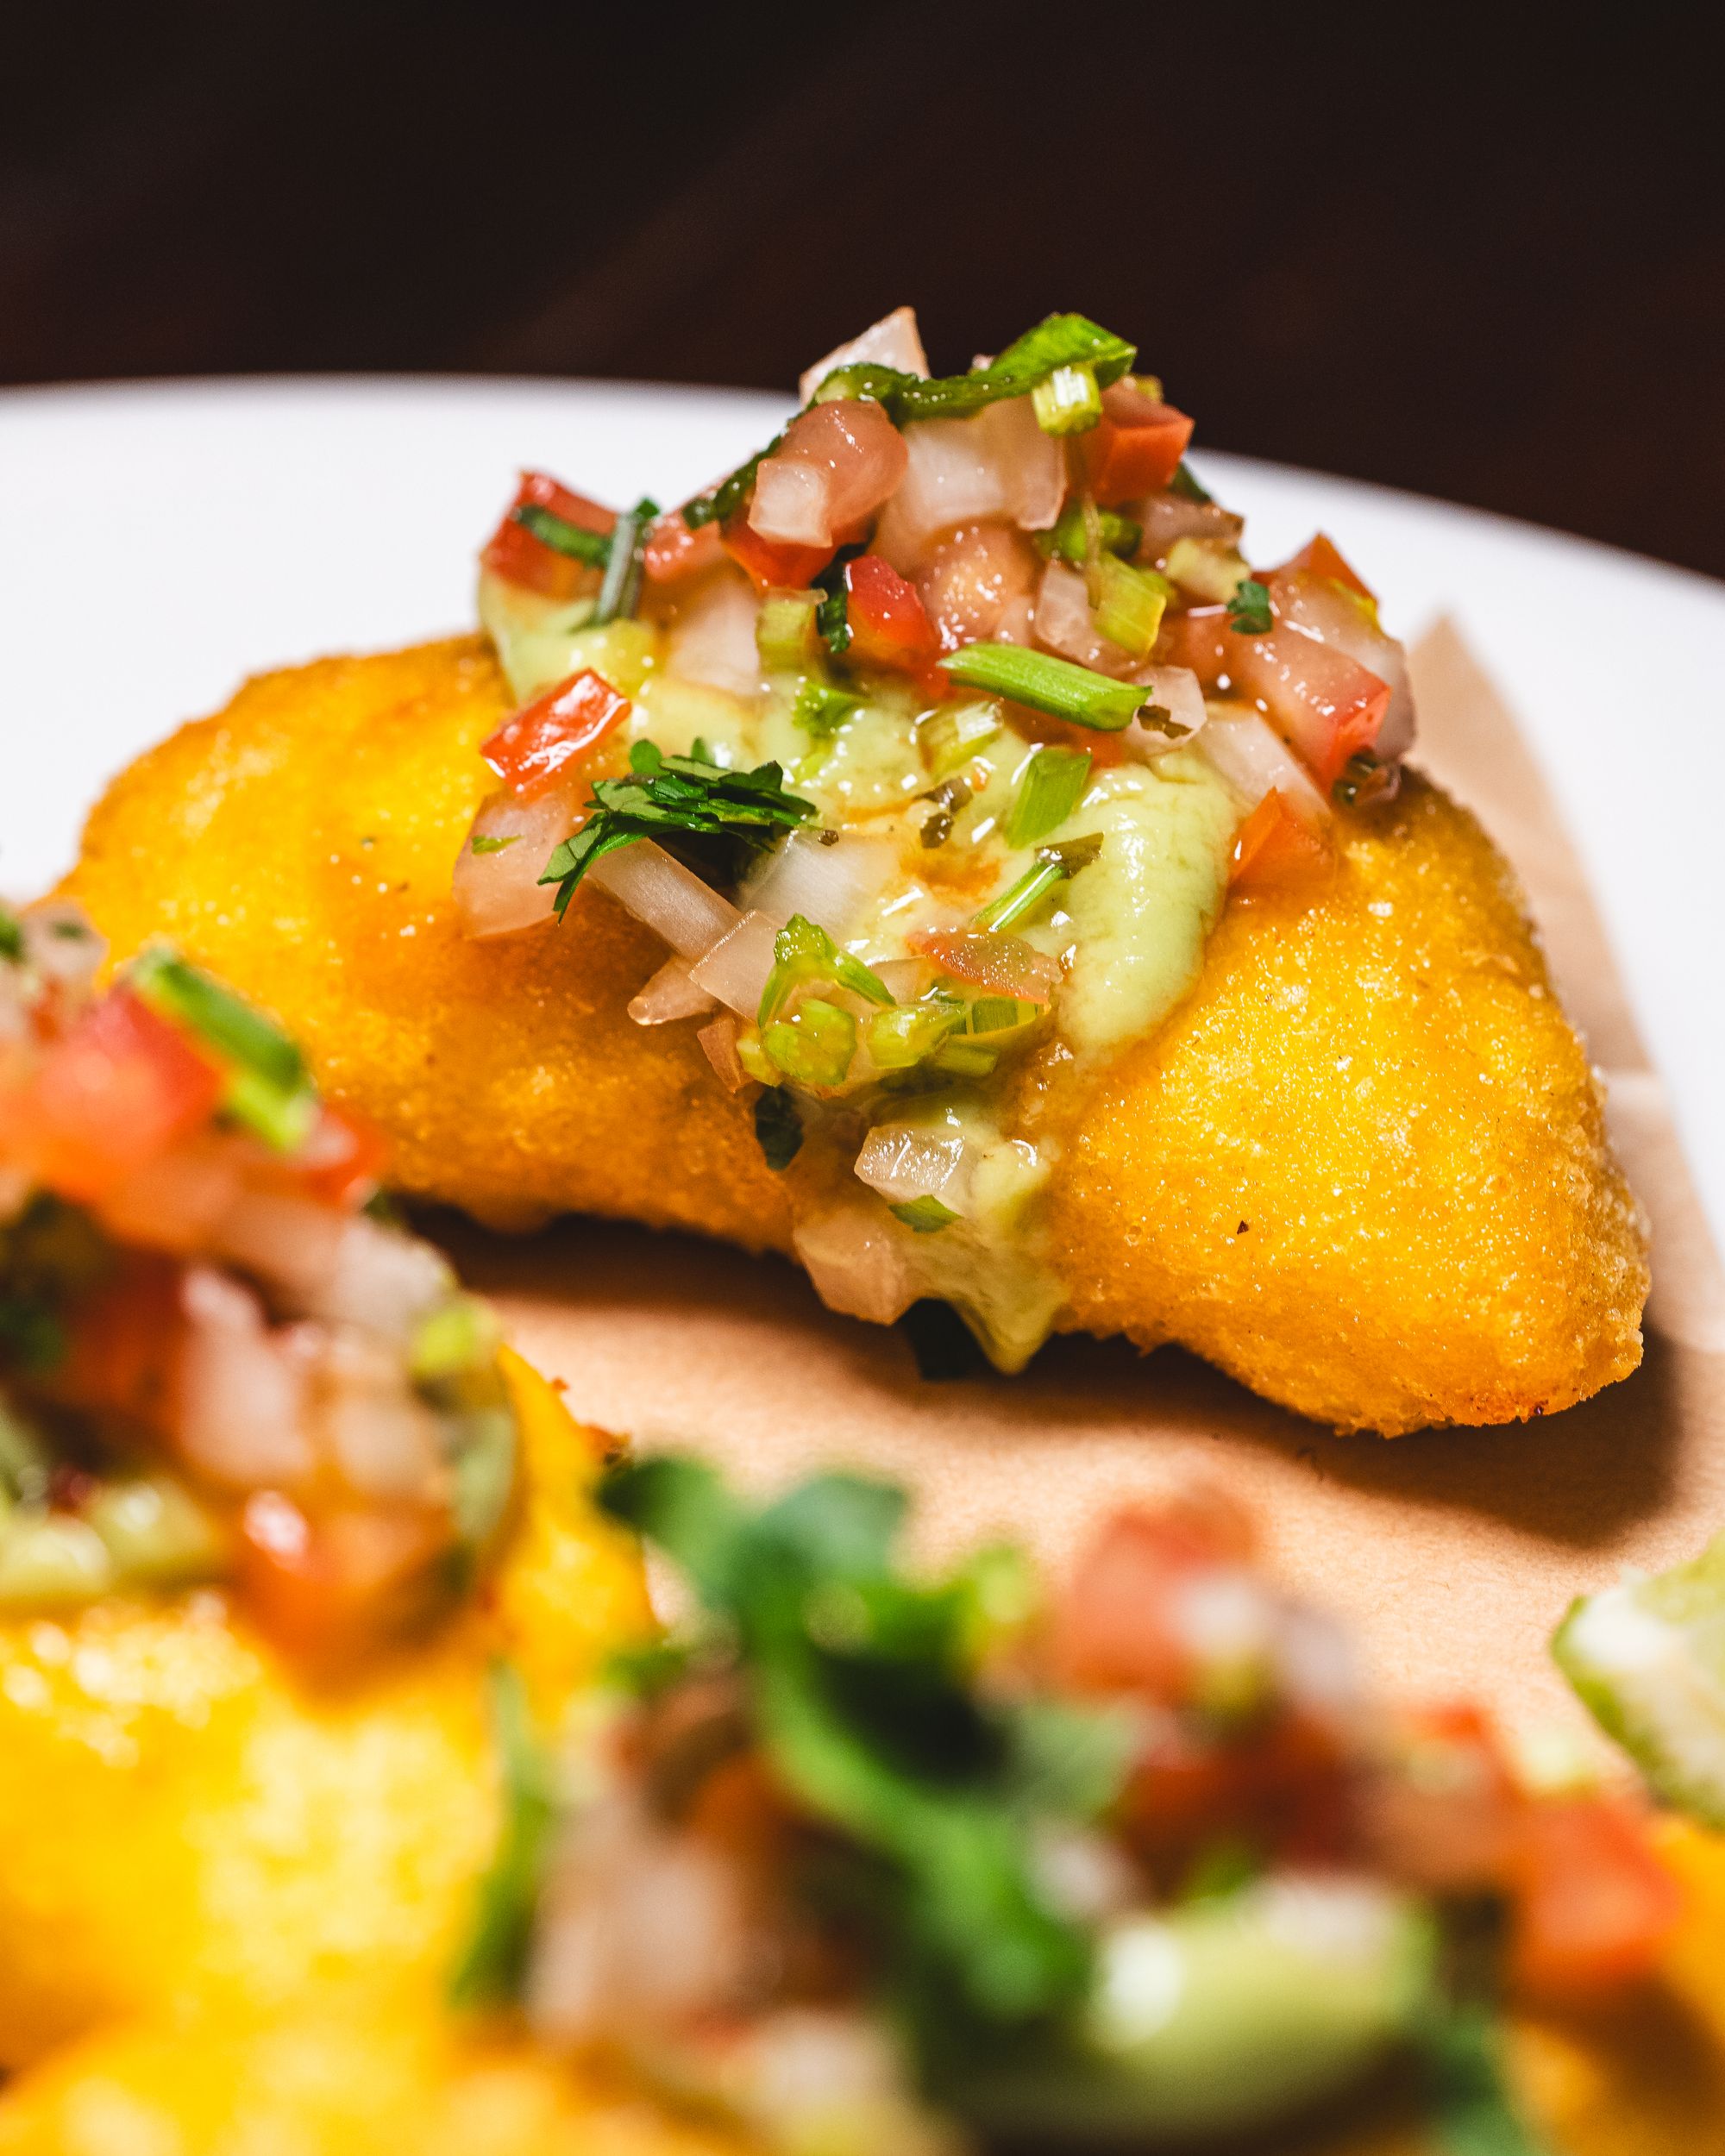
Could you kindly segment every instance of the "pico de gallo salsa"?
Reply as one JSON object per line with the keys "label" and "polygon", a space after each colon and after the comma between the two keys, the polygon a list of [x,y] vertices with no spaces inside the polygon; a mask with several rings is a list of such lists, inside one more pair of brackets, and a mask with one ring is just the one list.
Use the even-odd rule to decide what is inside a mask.
{"label": "pico de gallo salsa", "polygon": [[559,918],[589,881],[656,930],[669,953],[629,1006],[638,1024],[693,1025],[719,1084],[750,1101],[766,1158],[787,1174],[799,1253],[829,1303],[886,1321],[925,1294],[951,1300],[1000,1367],[1019,1368],[1051,1329],[1064,1291],[1038,1232],[1038,1198],[1058,1154],[1046,1100],[1102,1058],[1153,1030],[1189,991],[1227,900],[1320,892],[1336,873],[1339,834],[1393,792],[1414,726],[1407,664],[1366,584],[1322,534],[1278,567],[1253,569],[1241,551],[1242,521],[1214,501],[1185,461],[1193,424],[1136,366],[1135,348],[1079,315],[1055,315],[967,373],[932,379],[913,313],[902,308],[808,370],[798,411],[770,444],[712,489],[668,511],[645,498],[619,513],[530,472],[482,554],[479,609],[520,706],[480,749],[497,777],[453,872],[464,927],[484,937]]}
{"label": "pico de gallo salsa", "polygon": [[609,1698],[570,1744],[545,1748],[505,1670],[497,1698],[511,1798],[507,1828],[455,1989],[462,2005],[522,2013],[542,2042],[579,2057],[619,2055],[667,2095],[729,2115],[772,2149],[912,2151],[1091,2141],[1266,2147],[1310,2111],[1435,2126],[1432,2148],[1533,2156],[1546,2147],[1503,2070],[1503,2017],[1530,2011],[1609,2013],[1656,1970],[1683,1907],[1641,1802],[1570,1758],[1536,1779],[1473,1706],[1391,1711],[1366,1692],[1341,1628],[1268,1576],[1249,1517],[1214,1491],[1192,1490],[1113,1518],[1063,1588],[1047,1588],[1013,1550],[988,1549],[943,1578],[912,1577],[893,1556],[905,1498],[888,1484],[828,1474],[756,1510],[695,1461],[659,1456],[613,1468],[599,1501],[667,1559],[688,1614],[657,1643],[618,1662]]}
{"label": "pico de gallo salsa", "polygon": [[374,1132],[319,1098],[296,1045],[267,1018],[166,947],[153,947],[98,993],[102,943],[75,908],[49,904],[0,917],[0,1614],[75,1607],[111,1593],[229,1584],[256,1624],[294,1651],[343,1656],[436,1614],[474,1573],[502,1517],[512,1485],[515,1429],[489,1313],[459,1290],[442,1255],[376,1213],[384,1149]]}

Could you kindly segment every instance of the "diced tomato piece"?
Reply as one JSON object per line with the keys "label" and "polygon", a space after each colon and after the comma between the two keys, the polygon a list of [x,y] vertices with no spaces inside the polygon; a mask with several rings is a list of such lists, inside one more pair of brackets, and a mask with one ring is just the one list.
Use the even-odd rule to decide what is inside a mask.
{"label": "diced tomato piece", "polygon": [[480,754],[518,798],[533,799],[548,790],[574,759],[586,755],[630,713],[631,702],[594,670],[583,668],[516,713],[480,746]]}
{"label": "diced tomato piece", "polygon": [[1040,1003],[1047,1002],[1060,978],[1059,963],[1018,936],[978,930],[921,931],[906,938],[911,951],[932,960],[944,975],[994,993],[1013,996]]}
{"label": "diced tomato piece", "polygon": [[1513,1865],[1515,1890],[1511,1927],[1510,1966],[1513,1981],[1524,1996],[1557,2002],[1582,1999],[1643,1979],[1653,1973],[1684,1908],[1682,1889],[1655,1852],[1641,1815],[1610,1796],[1544,1798],[1527,1806]]}
{"label": "diced tomato piece", "polygon": [[1371,1781],[1365,1811],[1371,1846],[1377,1862],[1399,1881],[1427,1891],[1452,1893],[1504,1891],[1527,1804],[1489,1716],[1471,1702],[1413,1709],[1399,1717],[1395,1751]]}
{"label": "diced tomato piece", "polygon": [[1194,423],[1190,417],[1150,396],[1130,382],[1121,380],[1102,392],[1102,418],[1078,440],[1087,483],[1100,506],[1113,507],[1164,490],[1175,475],[1189,442]]}
{"label": "diced tomato piece", "polygon": [[850,562],[846,567],[847,621],[851,635],[847,656],[862,663],[920,674],[928,671],[940,654],[939,641],[917,591],[880,555],[868,553]]}
{"label": "diced tomato piece", "polygon": [[1391,700],[1391,686],[1340,649],[1278,624],[1264,637],[1229,633],[1227,671],[1238,691],[1262,704],[1272,724],[1305,762],[1327,794],[1352,755],[1374,747]]}
{"label": "diced tomato piece", "polygon": [[339,1109],[325,1104],[309,1139],[292,1164],[298,1184],[306,1194],[342,1209],[358,1208],[375,1193],[387,1163],[390,1148],[386,1134],[367,1119],[350,1108]]}
{"label": "diced tomato piece", "polygon": [[1327,535],[1320,532],[1285,565],[1280,574],[1308,573],[1340,585],[1376,608],[1377,596],[1357,573]]}
{"label": "diced tomato piece", "polygon": [[122,986],[89,1007],[65,1036],[47,1050],[30,1084],[9,1110],[9,1150],[41,1182],[70,1198],[92,1200],[210,1120],[224,1090],[225,1076],[181,1031]]}
{"label": "diced tomato piece", "polygon": [[1333,1863],[1346,1851],[1352,1821],[1350,1766],[1339,1733],[1307,1714],[1289,1709],[1232,1734],[1208,1734],[1176,1718],[1157,1718],[1149,1747],[1133,1769],[1120,1802],[1118,1822],[1136,1852],[1164,1882],[1173,1885],[1204,1852],[1234,1846],[1258,1857],[1299,1864]]}
{"label": "diced tomato piece", "polygon": [[1172,1627],[1168,1598],[1176,1583],[1207,1567],[1239,1564],[1250,1557],[1254,1541],[1247,1516],[1219,1491],[1196,1489],[1157,1509],[1134,1508],[1119,1513],[1108,1522],[1080,1564],[1060,1608],[1050,1647],[1055,1667],[1063,1681],[1088,1689],[1144,1690],[1161,1698],[1176,1697],[1190,1670],[1191,1654]]}
{"label": "diced tomato piece", "polygon": [[679,509],[659,518],[652,526],[643,548],[643,567],[645,580],[656,584],[668,584],[717,567],[724,557],[718,524],[712,522],[691,530]]}
{"label": "diced tomato piece", "polygon": [[1028,642],[1041,564],[1025,536],[1001,523],[963,525],[950,531],[915,571],[916,587],[944,653],[975,642],[995,639]]}
{"label": "diced tomato piece", "polygon": [[831,559],[837,546],[823,548],[771,542],[752,530],[744,508],[724,521],[721,536],[723,548],[745,571],[760,591],[774,588],[806,589]]}
{"label": "diced tomato piece", "polygon": [[240,1519],[238,1576],[241,1596],[252,1619],[280,1646],[307,1659],[327,1662],[365,1651],[423,1612],[434,1590],[427,1573],[448,1543],[447,1522],[416,1511],[344,1513],[314,1520],[278,1490],[260,1489],[248,1498]]}
{"label": "diced tomato piece", "polygon": [[1316,887],[1328,881],[1334,873],[1334,857],[1326,839],[1289,806],[1279,789],[1272,787],[1245,820],[1236,837],[1229,866],[1229,886],[1248,890],[1295,891]]}
{"label": "diced tomato piece", "polygon": [[172,1426],[174,1378],[185,1323],[180,1300],[181,1266],[166,1257],[129,1251],[120,1257],[117,1270],[79,1301],[70,1318],[66,1356],[47,1380],[55,1396],[85,1410],[118,1415],[161,1432]]}
{"label": "diced tomato piece", "polygon": [[596,584],[600,572],[536,539],[515,517],[515,511],[534,505],[549,510],[566,522],[603,536],[610,534],[616,522],[615,512],[573,492],[546,473],[524,470],[517,494],[480,556],[483,567],[506,580],[554,599],[570,599]]}
{"label": "diced tomato piece", "polygon": [[1164,613],[1155,654],[1157,664],[1187,667],[1196,674],[1203,688],[1209,691],[1229,673],[1229,645],[1235,641],[1226,607],[1203,606]]}

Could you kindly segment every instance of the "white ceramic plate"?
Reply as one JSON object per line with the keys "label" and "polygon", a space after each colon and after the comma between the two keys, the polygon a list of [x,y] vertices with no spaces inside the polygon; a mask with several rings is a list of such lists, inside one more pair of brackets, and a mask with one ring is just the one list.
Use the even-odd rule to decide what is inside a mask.
{"label": "white ceramic plate", "polygon": [[[386,647],[469,624],[473,555],[522,464],[544,465],[605,499],[676,498],[731,466],[768,436],[783,406],[758,394],[639,386],[478,380],[331,379],[15,392],[0,396],[0,603],[7,667],[0,721],[0,887],[28,895],[71,862],[80,817],[106,776],[180,719],[221,704],[243,674],[338,649]],[[1409,636],[1441,611],[1454,616],[1522,718],[1589,866],[1653,1052],[1666,1075],[1716,1235],[1725,1233],[1725,971],[1718,961],[1725,912],[1725,586],[1648,561],[1497,518],[1339,480],[1216,454],[1195,460],[1221,496],[1248,516],[1254,555],[1272,561],[1325,526],[1382,592],[1389,624]]]}

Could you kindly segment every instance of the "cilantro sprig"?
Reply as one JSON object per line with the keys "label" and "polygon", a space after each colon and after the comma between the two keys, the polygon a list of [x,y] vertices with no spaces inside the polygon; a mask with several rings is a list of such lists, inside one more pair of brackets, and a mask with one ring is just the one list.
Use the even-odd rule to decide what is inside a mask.
{"label": "cilantro sprig", "polygon": [[1037,1820],[1056,1811],[1094,1814],[1116,1790],[1125,1752],[1110,1717],[1078,1714],[1087,1740],[1050,1746],[1036,1711],[988,1698],[975,1679],[978,1641],[1009,1606],[1024,1614],[1024,1573],[994,1551],[944,1582],[906,1581],[893,1561],[906,1500],[896,1487],[842,1474],[819,1476],[753,1512],[706,1464],[662,1456],[614,1468],[599,1489],[601,1507],[644,1534],[681,1569],[720,1636],[731,1639],[757,1737],[777,1778],[871,1866],[888,1964],[908,1990],[940,1990],[963,2011],[994,2024],[1016,2025],[1060,2011],[1082,1996],[1091,1967],[1085,1934],[1049,1908],[1037,1884],[1032,1842]]}
{"label": "cilantro sprig", "polygon": [[748,771],[729,770],[699,755],[668,756],[653,743],[643,740],[631,747],[630,776],[594,781],[587,822],[553,852],[538,882],[558,885],[555,908],[561,919],[586,873],[604,856],[639,839],[725,841],[732,849],[763,848],[781,831],[798,826],[816,815],[815,805],[785,790],[783,767],[771,761]]}
{"label": "cilantro sprig", "polygon": [[1265,583],[1248,576],[1239,582],[1228,604],[1229,624],[1233,633],[1258,636],[1269,635],[1274,624],[1270,596]]}

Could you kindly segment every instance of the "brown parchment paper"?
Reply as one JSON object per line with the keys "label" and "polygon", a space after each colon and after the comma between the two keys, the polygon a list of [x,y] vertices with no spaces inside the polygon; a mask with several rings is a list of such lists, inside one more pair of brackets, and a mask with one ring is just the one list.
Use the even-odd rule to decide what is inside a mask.
{"label": "brown parchment paper", "polygon": [[748,1485],[768,1487],[822,1462],[860,1465],[901,1478],[918,1492],[917,1544],[932,1555],[1007,1532],[1059,1566],[1111,1507],[1199,1474],[1225,1481],[1260,1514],[1274,1565],[1293,1584],[1355,1620],[1371,1673],[1399,1693],[1481,1695],[1520,1725],[1583,1719],[1547,1660],[1546,1640],[1573,1594],[1609,1583],[1626,1564],[1653,1568],[1693,1552],[1725,1520],[1725,1280],[1576,856],[1511,714],[1451,627],[1440,624],[1414,652],[1424,766],[1480,814],[1522,875],[1568,1007],[1603,1071],[1624,1163],[1653,1222],[1655,1282],[1641,1370],[1589,1404],[1527,1426],[1379,1438],[1337,1437],[1270,1407],[1176,1350],[1145,1358],[1120,1341],[1057,1340],[1021,1378],[924,1384],[898,1335],[829,1314],[789,1265],[606,1223],[572,1222],[524,1242],[499,1242],[462,1229],[453,1239],[470,1279],[495,1295],[514,1343],[555,1378],[581,1417],[647,1443],[673,1441],[713,1457]]}

